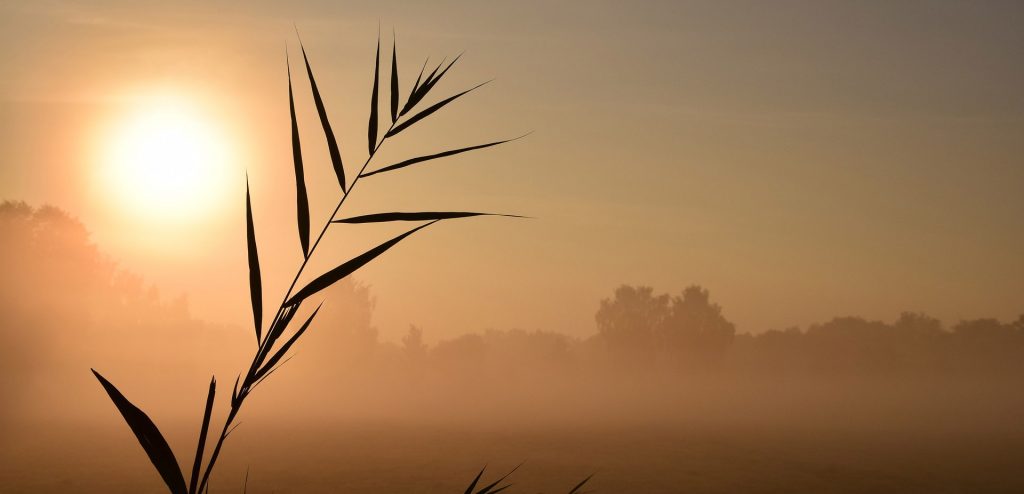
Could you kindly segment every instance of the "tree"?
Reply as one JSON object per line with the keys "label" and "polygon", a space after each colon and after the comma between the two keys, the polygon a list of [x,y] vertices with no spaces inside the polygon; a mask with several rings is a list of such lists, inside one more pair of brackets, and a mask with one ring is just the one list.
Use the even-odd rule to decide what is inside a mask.
{"label": "tree", "polygon": [[88,231],[79,221],[62,210],[52,206],[32,207],[23,202],[4,201],[0,206],[0,269],[8,281],[0,289],[0,302],[14,310],[29,314],[52,314],[54,310],[67,307],[70,302],[77,307],[104,302],[98,298],[110,290],[115,274],[113,264],[104,258],[90,241]]}
{"label": "tree", "polygon": [[[170,301],[162,301],[157,290],[138,276],[117,268],[115,262],[92,243],[88,229],[70,213],[53,206],[34,207],[23,202],[5,201],[0,204],[0,268],[4,281],[0,286],[0,382],[0,428],[16,407],[27,413],[44,407],[54,395],[70,401],[80,393],[94,394],[91,384],[87,390],[68,385],[92,360],[103,359],[113,367],[133,368],[135,378],[165,379],[163,369],[170,365],[190,371],[189,365],[202,353],[218,347],[230,334],[193,319],[183,297]],[[141,359],[146,350],[155,347],[165,350]]]}
{"label": "tree", "polygon": [[616,289],[612,299],[603,299],[595,316],[599,333],[611,354],[632,364],[651,361],[655,351],[655,334],[669,315],[669,297],[665,294],[654,296],[652,287],[622,285]]}
{"label": "tree", "polygon": [[934,337],[942,334],[943,330],[941,321],[924,313],[907,312],[903,312],[893,325],[898,334],[913,337]]}
{"label": "tree", "polygon": [[722,315],[722,308],[718,305],[710,302],[709,291],[697,285],[691,285],[684,290],[681,295],[672,298],[668,315],[657,328],[658,341],[666,354],[667,359],[675,364],[688,363],[706,363],[719,359],[733,342],[735,335],[735,326]]}
{"label": "tree", "polygon": [[316,331],[310,331],[307,336],[309,344],[303,347],[304,362],[294,364],[307,382],[322,380],[325,386],[341,377],[365,379],[379,346],[379,332],[373,323],[373,313],[377,302],[369,285],[350,278],[346,278],[325,289],[324,293],[328,299],[318,313]]}
{"label": "tree", "polygon": [[402,339],[402,350],[408,361],[412,363],[418,363],[422,362],[427,352],[427,346],[423,340],[423,333],[422,329],[414,325],[410,325],[408,332]]}
{"label": "tree", "polygon": [[1024,336],[1024,314],[1021,314],[1016,321],[1010,324],[1011,328],[1017,332],[1019,336]]}
{"label": "tree", "polygon": [[973,320],[965,320],[961,321],[953,327],[953,333],[964,341],[971,342],[989,342],[996,341],[1009,336],[1012,334],[1012,325],[1001,325],[1000,321],[994,318],[982,318]]}
{"label": "tree", "polygon": [[88,231],[78,220],[62,210],[52,206],[32,207],[24,202],[4,201],[0,206],[0,270],[5,280],[0,287],[0,373],[11,378],[0,380],[0,398],[11,403],[17,403],[18,383],[27,382],[26,377],[51,363],[50,350],[54,341],[83,327],[83,318],[88,325],[99,314],[110,312],[120,300],[114,282],[116,278],[113,264],[104,258],[90,241]]}

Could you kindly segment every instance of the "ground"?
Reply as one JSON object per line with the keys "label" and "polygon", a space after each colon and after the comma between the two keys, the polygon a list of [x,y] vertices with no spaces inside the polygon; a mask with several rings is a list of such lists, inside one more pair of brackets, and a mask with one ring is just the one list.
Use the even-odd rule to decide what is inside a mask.
{"label": "ground", "polygon": [[[245,424],[228,443],[222,467],[212,484],[212,492],[241,492],[245,470],[249,468],[249,493],[461,493],[479,468],[488,464],[487,479],[526,461],[512,478],[514,492],[549,493],[567,492],[576,481],[595,471],[592,489],[609,493],[789,493],[1024,492],[1024,477],[1019,471],[1024,454],[1024,436],[994,433],[902,432],[884,429],[803,428],[750,425],[731,427],[690,424],[662,425],[515,426],[397,425],[365,421],[317,426]],[[64,425],[22,428],[4,437],[0,455],[0,491],[7,493],[164,493],[163,486],[125,426],[112,420],[107,425],[90,427]],[[171,442],[183,452],[185,437]]]}

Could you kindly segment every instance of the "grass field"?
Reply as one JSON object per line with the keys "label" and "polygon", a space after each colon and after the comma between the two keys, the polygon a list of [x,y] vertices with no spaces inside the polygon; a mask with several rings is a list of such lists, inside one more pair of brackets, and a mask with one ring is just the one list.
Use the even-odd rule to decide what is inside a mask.
{"label": "grass field", "polygon": [[[513,477],[513,492],[546,493],[567,492],[576,481],[596,471],[592,487],[598,492],[665,493],[901,492],[1024,492],[1024,477],[1020,470],[1024,454],[1024,436],[997,432],[945,433],[923,431],[905,432],[878,427],[780,428],[750,423],[742,426],[651,425],[525,426],[390,425],[365,422],[325,426],[281,428],[262,422],[247,432],[245,424],[233,438],[221,472],[213,478],[212,492],[241,492],[245,471],[249,469],[249,493],[459,493],[482,465],[495,476],[523,461],[527,462]],[[162,493],[165,489],[125,427],[113,420],[101,427],[49,426],[23,427],[4,438],[0,454],[0,491],[7,493]]]}

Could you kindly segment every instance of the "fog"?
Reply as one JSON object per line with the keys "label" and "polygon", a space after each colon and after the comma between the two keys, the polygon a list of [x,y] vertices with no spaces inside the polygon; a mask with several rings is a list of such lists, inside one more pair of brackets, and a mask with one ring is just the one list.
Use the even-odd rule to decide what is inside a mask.
{"label": "fog", "polygon": [[[365,492],[413,487],[419,492],[453,492],[462,488],[485,463],[498,471],[528,461],[515,480],[536,489],[563,491],[596,470],[594,487],[603,492],[713,492],[829,489],[836,492],[930,490],[1019,490],[1024,486],[1012,463],[1024,453],[1024,395],[1018,390],[1024,370],[1024,321],[971,320],[947,324],[923,314],[906,313],[894,322],[840,317],[804,328],[739,333],[709,292],[696,285],[671,295],[636,286],[609,287],[607,299],[595,301],[594,333],[586,338],[569,337],[554,330],[489,329],[452,338],[430,338],[431,328],[410,327],[401,341],[383,341],[373,321],[373,288],[349,279],[324,292],[325,306],[289,362],[256,389],[242,411],[240,428],[226,442],[223,471],[215,475],[214,490],[240,487],[247,468],[253,474],[252,492]],[[5,277],[0,287],[0,384],[1,485],[5,492],[161,492],[160,482],[89,369],[96,368],[159,425],[182,461],[191,454],[209,379],[215,373],[221,390],[216,417],[223,415],[228,390],[257,347],[250,325],[216,326],[191,317],[185,298],[168,296],[120,267],[90,242],[87,229],[62,210],[10,202],[0,205],[0,261]]]}

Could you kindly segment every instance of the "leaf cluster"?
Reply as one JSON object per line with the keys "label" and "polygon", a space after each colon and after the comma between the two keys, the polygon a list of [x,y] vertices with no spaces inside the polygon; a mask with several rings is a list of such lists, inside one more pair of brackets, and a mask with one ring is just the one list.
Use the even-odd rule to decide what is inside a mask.
{"label": "leaf cluster", "polygon": [[[256,232],[248,183],[246,189],[246,237],[250,294],[256,343],[255,354],[247,370],[236,378],[231,394],[227,416],[204,468],[205,453],[216,392],[216,378],[211,379],[190,479],[188,484],[174,455],[159,429],[145,413],[133,404],[111,383],[97,372],[93,372],[134,434],[172,494],[194,494],[208,491],[210,477],[226,439],[237,426],[236,419],[246,399],[254,389],[290,359],[289,352],[314,321],[322,302],[304,318],[298,328],[290,330],[293,320],[307,300],[358,270],[413,234],[440,221],[480,216],[522,216],[462,211],[388,212],[338,219],[338,213],[360,179],[504,143],[509,139],[422,155],[368,171],[368,167],[384,142],[411,128],[448,105],[485,84],[479,84],[427,105],[428,97],[461,57],[457,56],[447,64],[443,61],[426,74],[426,61],[403,102],[400,88],[397,47],[392,44],[389,92],[387,97],[389,113],[382,119],[378,109],[382,105],[380,39],[378,35],[367,135],[369,156],[352,179],[348,180],[339,142],[335,135],[307,53],[300,40],[300,48],[313,102],[323,131],[326,148],[341,191],[337,205],[315,239],[311,234],[309,203],[305,180],[305,164],[297,119],[290,61],[286,52],[291,140],[295,186],[297,231],[303,260],[270,323],[264,330],[264,292]],[[315,277],[297,290],[297,283],[330,226],[410,221],[423,223],[358,255]],[[504,488],[494,489],[495,484],[476,493],[491,494]],[[384,133],[380,132],[382,120],[386,122],[390,120]]]}

